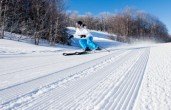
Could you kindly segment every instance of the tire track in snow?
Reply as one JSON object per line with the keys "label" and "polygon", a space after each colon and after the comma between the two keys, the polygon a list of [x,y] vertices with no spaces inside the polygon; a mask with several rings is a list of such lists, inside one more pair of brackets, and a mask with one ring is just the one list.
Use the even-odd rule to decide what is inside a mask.
{"label": "tire track in snow", "polygon": [[[117,52],[112,54],[95,60],[99,62],[91,63],[95,61],[87,62],[91,64],[87,66],[85,66],[85,64],[87,65],[86,63],[81,65],[78,67],[77,66],[73,68],[62,71],[62,73],[65,73],[65,75],[61,77],[65,77],[63,79],[59,78],[59,80],[53,78],[56,76],[57,77],[58,75],[58,77],[60,76],[56,73],[54,73],[49,76],[44,77],[44,78],[37,79],[37,81],[32,81],[28,82],[28,86],[27,83],[24,83],[13,88],[13,87],[6,90],[7,89],[0,91],[0,96],[4,94],[5,93],[4,97],[3,98],[5,99],[1,99],[1,102],[4,108],[6,105],[10,105],[11,103],[15,103],[16,99],[17,100],[19,101],[16,103],[17,104],[18,102],[21,103],[21,99],[20,101],[21,98],[22,100],[23,101],[28,98],[30,98],[26,96],[30,96],[30,94],[37,94],[35,95],[41,94],[39,90],[40,90],[41,89],[36,89],[37,88],[46,84],[41,84],[45,81],[46,81],[47,77],[49,77],[48,78],[52,83],[53,79],[57,82],[51,84],[49,89],[49,85],[45,86],[41,88],[42,91],[41,92],[43,91],[43,93],[49,91],[51,89],[53,89],[53,85],[57,84],[58,86],[58,83],[63,81],[64,82],[67,77],[69,78],[73,77],[72,78],[77,76],[78,72],[78,68],[82,67],[84,67],[85,70],[85,67],[89,69],[91,69],[87,67],[94,65],[96,66],[97,65],[96,63],[102,64],[100,63],[105,62],[110,63],[110,61],[114,60],[115,60],[115,58],[119,57],[117,56],[118,54],[120,56],[121,56],[127,53],[128,51],[127,52],[119,51]],[[27,89],[28,87],[32,88],[33,85],[36,85],[35,89],[37,90],[35,90],[33,91],[24,95],[22,94],[28,92],[29,89]],[[75,71],[75,73],[69,74],[67,76],[66,72],[68,73],[72,71]],[[21,97],[14,98],[17,96],[20,96],[21,94]],[[25,96],[25,99],[22,99],[24,98]],[[117,53],[117,55],[113,54],[116,54]],[[83,71],[85,71],[84,69]],[[40,80],[41,79],[43,80]],[[26,89],[25,87],[26,86]]]}

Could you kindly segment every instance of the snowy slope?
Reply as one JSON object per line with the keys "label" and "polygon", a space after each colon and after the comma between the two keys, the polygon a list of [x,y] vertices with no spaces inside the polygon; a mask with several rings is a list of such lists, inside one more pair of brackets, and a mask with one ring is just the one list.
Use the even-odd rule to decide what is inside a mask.
{"label": "snowy slope", "polygon": [[165,43],[167,44],[163,44],[157,45],[154,47],[150,49],[150,52],[149,59],[145,75],[144,76],[142,85],[141,90],[137,99],[136,105],[134,110],[171,110],[171,43]]}
{"label": "snowy slope", "polygon": [[165,44],[131,45],[129,46],[118,42],[112,41],[107,38],[108,34],[96,31],[94,31],[95,41],[97,42],[102,46],[112,51],[110,52],[106,52],[104,51],[91,54],[76,56],[62,56],[62,53],[68,51],[76,51],[81,50],[77,47],[70,47],[59,45],[55,47],[43,46],[37,46],[27,43],[20,42],[2,39],[0,41],[0,110],[70,110],[68,109],[75,110],[97,110],[101,109],[108,110],[171,110],[171,70],[171,44]]}

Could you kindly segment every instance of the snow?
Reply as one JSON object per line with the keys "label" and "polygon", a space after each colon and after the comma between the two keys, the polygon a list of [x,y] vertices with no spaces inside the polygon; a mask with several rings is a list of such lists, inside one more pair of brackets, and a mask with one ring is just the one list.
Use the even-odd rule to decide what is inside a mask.
{"label": "snow", "polygon": [[134,110],[140,110],[144,109],[149,110],[155,109],[153,110],[170,110],[171,108],[171,44],[169,43],[167,44],[162,44],[158,45],[155,47],[151,48],[148,66],[147,64],[146,74],[144,75],[143,82],[139,96],[137,100],[137,105],[136,105]]}
{"label": "snow", "polygon": [[[70,109],[75,110],[84,110],[82,109],[97,110],[101,109],[108,110],[170,110],[171,108],[171,58],[171,44],[169,43],[158,44],[150,42],[143,43],[143,42],[132,45],[124,44],[119,42],[113,41],[108,38],[109,34],[104,32],[90,30],[94,36],[95,43],[111,51],[109,52],[104,50],[90,54],[74,56],[63,56],[62,53],[72,51],[81,51],[78,44],[78,38],[73,39],[74,41],[72,42],[75,47],[71,46],[58,45],[51,47],[46,43],[44,41],[39,47],[32,44],[31,40],[21,40],[19,43],[16,39],[8,40],[12,38],[10,33],[6,33],[5,39],[0,39],[0,110],[66,110]],[[73,33],[75,28],[69,27],[69,32]]]}

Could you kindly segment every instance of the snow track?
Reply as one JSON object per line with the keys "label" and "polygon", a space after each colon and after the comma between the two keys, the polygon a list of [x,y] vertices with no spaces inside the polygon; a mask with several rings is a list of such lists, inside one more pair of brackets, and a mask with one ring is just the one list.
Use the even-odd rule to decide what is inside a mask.
{"label": "snow track", "polygon": [[[128,106],[132,106],[134,100],[137,94],[138,90],[139,87],[142,80],[143,75],[147,61],[148,57],[148,51],[144,53],[143,53],[141,57],[139,57],[135,64],[132,61],[132,65],[134,66],[125,68],[121,71],[119,71],[119,73],[123,73],[117,76],[115,72],[111,72],[108,76],[104,78],[105,79],[94,87],[96,88],[93,88],[88,91],[82,96],[75,101],[74,98],[75,106],[71,100],[71,105],[67,104],[58,109],[66,108],[65,109],[90,109],[106,109],[106,110],[110,109],[115,110],[113,109],[119,110],[121,109],[126,110],[126,106],[128,110],[131,108]],[[121,68],[117,68],[122,65],[117,65],[116,68],[112,71],[115,71]],[[130,63],[130,61],[125,61],[125,63]],[[131,60],[136,60],[136,57],[135,57]],[[143,61],[143,65],[142,63]]]}
{"label": "snow track", "polygon": [[[5,110],[17,109],[40,110],[48,110],[53,109],[51,110],[71,109],[75,110],[76,109],[104,109],[121,110],[119,109],[125,110],[129,110],[133,108],[134,102],[136,98],[143,78],[147,63],[150,49],[148,48],[135,48],[137,49],[120,50],[113,52],[110,54],[94,60],[72,67],[56,72],[49,74],[30,80],[0,89],[0,109]],[[10,75],[6,73],[0,75]]]}
{"label": "snow track", "polygon": [[[122,53],[124,54],[128,52],[118,51],[117,51],[110,55],[97,59],[96,60],[81,64],[82,65],[77,66],[61,71],[49,74],[32,80],[25,82],[14,85],[11,86],[6,88],[0,89],[0,93],[1,99],[0,98],[1,105],[3,102],[3,104],[11,102],[13,99],[18,100],[26,96],[27,97],[31,96],[29,95],[36,92],[37,91],[39,91],[39,88],[46,88],[46,85],[48,88],[48,84],[52,84],[51,85],[62,82],[64,79],[64,81],[70,79],[75,76],[80,74],[81,72],[83,75],[83,72],[88,70],[95,69],[93,68],[89,68],[94,65],[98,67],[100,65],[97,65],[99,62],[102,67],[106,62],[106,64],[112,60],[112,59],[115,60],[114,58],[119,57]],[[3,94],[5,93],[6,95]],[[28,94],[23,94],[26,93]],[[115,54],[117,55],[114,55]],[[101,64],[102,63],[104,64]],[[32,91],[33,90],[35,91]]]}

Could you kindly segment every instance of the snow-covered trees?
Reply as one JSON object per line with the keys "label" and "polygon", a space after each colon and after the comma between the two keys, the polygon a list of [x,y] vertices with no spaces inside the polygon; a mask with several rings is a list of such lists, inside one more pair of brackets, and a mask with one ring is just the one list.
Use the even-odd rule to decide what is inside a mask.
{"label": "snow-covered trees", "polygon": [[39,43],[39,39],[42,38],[49,40],[51,44],[55,44],[56,42],[61,43],[65,43],[67,42],[65,28],[66,28],[65,13],[64,3],[63,0],[1,0],[0,5],[0,22],[1,32],[2,34],[4,30],[11,32],[30,35],[35,40],[35,44],[38,45]]}

